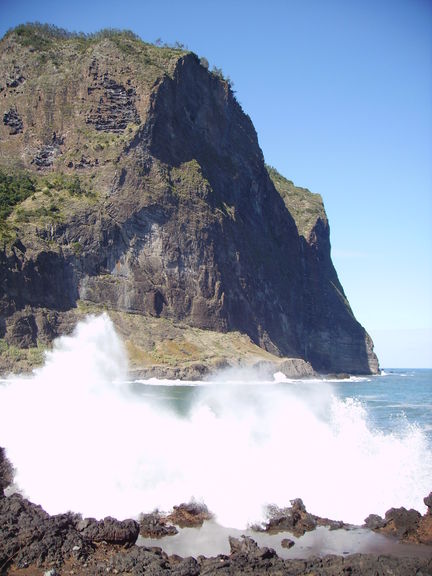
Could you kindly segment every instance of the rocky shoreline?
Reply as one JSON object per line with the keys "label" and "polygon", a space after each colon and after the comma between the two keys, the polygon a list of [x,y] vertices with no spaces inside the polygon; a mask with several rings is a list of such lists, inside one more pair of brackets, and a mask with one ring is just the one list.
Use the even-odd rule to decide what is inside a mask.
{"label": "rocky shoreline", "polygon": [[[392,536],[400,541],[422,544],[422,554],[397,556],[357,553],[342,556],[330,555],[305,559],[283,559],[271,547],[259,546],[251,536],[229,537],[230,553],[209,557],[181,557],[175,554],[168,555],[160,547],[136,545],[138,537],[159,537],[177,533],[178,528],[202,525],[212,517],[205,506],[193,503],[178,505],[169,516],[158,513],[144,514],[138,520],[119,521],[110,517],[98,521],[72,512],[51,516],[39,506],[30,502],[18,493],[5,494],[13,479],[13,468],[0,447],[0,574],[36,576],[43,574],[50,576],[72,574],[89,575],[107,573],[118,574],[180,576],[251,574],[343,576],[341,575],[382,575],[407,576],[432,574],[432,493],[424,499],[429,511],[423,516],[418,512],[401,508],[388,510],[384,519],[372,514],[366,520],[365,526],[375,532]],[[269,533],[290,532],[295,537],[323,526],[328,526],[330,530],[349,528],[343,523],[321,518],[308,513],[301,499],[295,499],[288,508],[269,507],[266,525],[253,527],[258,535],[259,531]],[[288,548],[294,545],[293,540],[284,537],[281,546]]]}

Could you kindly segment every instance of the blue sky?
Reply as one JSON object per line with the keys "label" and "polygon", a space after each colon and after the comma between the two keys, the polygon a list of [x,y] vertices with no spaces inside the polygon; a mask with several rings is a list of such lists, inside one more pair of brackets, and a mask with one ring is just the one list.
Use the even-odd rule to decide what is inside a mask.
{"label": "blue sky", "polygon": [[102,1],[0,0],[0,35],[17,24],[30,21],[48,22],[72,30],[90,32],[106,27],[129,28],[148,41],[180,42],[221,69],[232,79],[238,100],[254,123],[265,159],[289,179],[322,195],[330,222],[333,261],[357,318],[372,335],[382,367],[432,367],[432,2],[428,0],[184,0],[106,0]]}

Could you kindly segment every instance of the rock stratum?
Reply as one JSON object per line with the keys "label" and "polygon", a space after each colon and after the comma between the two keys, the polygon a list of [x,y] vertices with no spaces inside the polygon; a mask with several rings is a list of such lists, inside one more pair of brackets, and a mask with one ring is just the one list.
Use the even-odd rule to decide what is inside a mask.
{"label": "rock stratum", "polygon": [[[236,100],[229,81],[208,69],[205,60],[186,50],[148,45],[129,32],[106,31],[89,37],[41,25],[25,25],[8,32],[0,43],[0,97],[2,117],[0,124],[0,334],[4,369],[26,368],[37,360],[39,351],[61,333],[69,332],[83,313],[106,308],[126,342],[133,368],[165,367],[170,353],[173,365],[195,366],[197,374],[232,360],[233,350],[240,341],[239,356],[263,360],[297,358],[318,372],[377,373],[378,363],[370,336],[355,319],[331,260],[328,222],[321,197],[296,186],[265,164],[253,124]],[[203,359],[202,354],[211,340],[215,352]]]}

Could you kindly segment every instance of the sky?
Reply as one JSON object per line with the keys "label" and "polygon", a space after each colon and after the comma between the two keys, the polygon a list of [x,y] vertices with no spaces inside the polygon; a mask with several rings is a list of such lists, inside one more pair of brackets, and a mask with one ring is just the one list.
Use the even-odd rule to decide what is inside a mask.
{"label": "sky", "polygon": [[322,195],[330,223],[333,262],[356,317],[371,335],[382,367],[432,367],[432,0],[181,0],[73,0],[0,0],[0,35],[20,23],[40,21],[77,31],[92,32],[108,27],[132,30],[146,41],[180,42],[231,77],[238,101],[254,123],[266,162],[295,183]]}

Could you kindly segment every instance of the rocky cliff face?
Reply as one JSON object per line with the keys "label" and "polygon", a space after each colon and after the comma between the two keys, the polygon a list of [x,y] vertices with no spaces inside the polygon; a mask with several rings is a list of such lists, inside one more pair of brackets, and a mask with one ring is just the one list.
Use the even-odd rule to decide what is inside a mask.
{"label": "rocky cliff face", "polygon": [[228,82],[208,71],[194,54],[145,44],[131,35],[109,33],[90,38],[70,36],[59,31],[27,26],[8,33],[0,45],[0,97],[3,119],[0,129],[1,172],[8,177],[5,195],[23,174],[30,177],[31,185],[21,189],[19,201],[6,197],[0,231],[2,237],[0,311],[0,336],[12,344],[27,346],[49,340],[65,328],[65,315],[83,300],[116,310],[182,322],[190,326],[222,332],[237,331],[247,334],[255,344],[276,355],[304,358],[319,372],[377,372],[378,366],[370,337],[354,318],[331,261],[328,223],[320,197],[295,186],[265,165],[253,125],[234,97]]}

